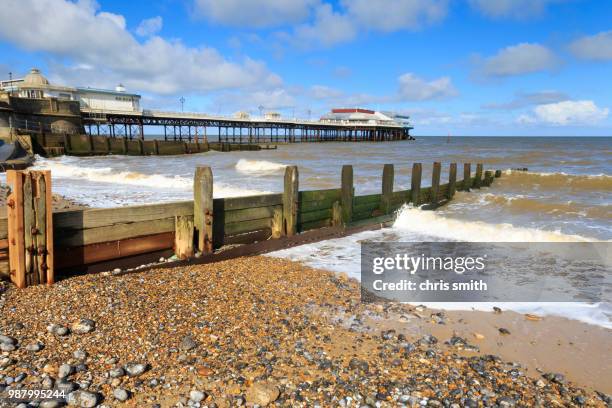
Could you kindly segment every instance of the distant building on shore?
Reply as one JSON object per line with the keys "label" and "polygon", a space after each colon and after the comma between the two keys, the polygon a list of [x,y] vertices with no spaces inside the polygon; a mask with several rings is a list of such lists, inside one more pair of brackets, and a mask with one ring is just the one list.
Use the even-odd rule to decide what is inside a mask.
{"label": "distant building on shore", "polygon": [[141,96],[137,94],[128,93],[123,85],[119,84],[114,90],[109,90],[79,87],[70,87],[52,84],[44,77],[38,69],[32,68],[25,77],[0,81],[0,90],[7,92],[12,95],[24,98],[36,99],[55,98],[62,100],[75,101],[79,102],[81,111],[88,112],[105,111],[103,112],[137,113],[141,112],[140,102]]}

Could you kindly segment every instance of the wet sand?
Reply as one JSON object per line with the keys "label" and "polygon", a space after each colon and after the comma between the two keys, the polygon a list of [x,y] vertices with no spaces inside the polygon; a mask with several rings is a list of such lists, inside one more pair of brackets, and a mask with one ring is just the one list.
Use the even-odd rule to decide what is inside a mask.
{"label": "wet sand", "polygon": [[[201,405],[224,407],[256,404],[287,407],[376,406],[473,406],[486,405],[513,406],[607,406],[610,382],[609,361],[610,331],[557,319],[524,322],[521,315],[509,313],[443,313],[402,305],[361,303],[358,283],[325,271],[315,270],[293,262],[266,257],[252,257],[205,265],[169,268],[125,274],[106,273],[68,278],[50,287],[36,286],[19,291],[7,283],[1,284],[0,332],[11,339],[0,357],[0,383],[32,388],[46,383],[74,390],[70,398],[90,398],[109,406],[144,407],[184,407],[200,401]],[[478,346],[481,352],[465,352],[466,342]],[[495,332],[503,326],[511,333],[502,337]],[[582,335],[584,342],[569,344],[569,339]],[[123,391],[131,398],[123,404],[114,395],[124,396]],[[470,335],[476,331],[485,336],[480,341]],[[592,364],[590,373],[584,366]]]}

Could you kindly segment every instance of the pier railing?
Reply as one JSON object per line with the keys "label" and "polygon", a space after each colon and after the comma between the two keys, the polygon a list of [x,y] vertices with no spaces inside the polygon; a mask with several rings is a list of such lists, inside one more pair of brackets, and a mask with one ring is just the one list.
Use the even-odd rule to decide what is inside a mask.
{"label": "pier railing", "polygon": [[19,287],[54,282],[56,272],[89,272],[131,268],[157,261],[174,254],[184,262],[209,262],[230,257],[256,254],[302,243],[345,235],[359,230],[376,228],[393,221],[395,210],[408,203],[427,209],[433,209],[452,199],[456,192],[490,185],[502,172],[483,171],[483,165],[478,163],[472,176],[470,163],[463,164],[463,175],[458,176],[456,163],[450,163],[447,183],[441,183],[441,162],[433,163],[431,186],[422,187],[422,164],[413,164],[410,189],[394,191],[394,166],[388,163],[383,168],[380,194],[354,195],[353,166],[345,165],[342,169],[340,188],[299,191],[299,169],[295,166],[286,167],[283,193],[213,199],[213,175],[210,167],[197,167],[194,179],[194,200],[103,209],[94,208],[51,213],[51,172],[25,171],[8,171],[6,177],[11,191],[7,199],[8,221],[0,218],[0,273],[8,276]]}

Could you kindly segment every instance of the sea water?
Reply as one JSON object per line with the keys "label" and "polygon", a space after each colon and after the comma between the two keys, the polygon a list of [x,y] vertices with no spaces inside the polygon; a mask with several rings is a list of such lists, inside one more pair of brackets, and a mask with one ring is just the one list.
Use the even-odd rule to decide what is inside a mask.
{"label": "sea water", "polygon": [[[562,138],[458,137],[450,139],[439,137],[423,137],[413,141],[378,143],[316,143],[283,145],[274,150],[223,153],[217,152],[177,156],[126,156],[38,158],[35,168],[52,170],[54,192],[93,207],[108,207],[191,199],[195,166],[210,166],[214,173],[214,197],[240,196],[282,191],[284,168],[288,165],[298,165],[300,190],[339,188],[341,167],[345,164],[353,164],[356,194],[378,193],[381,189],[382,165],[389,162],[395,164],[395,190],[409,189],[412,162],[423,162],[423,186],[430,185],[432,161],[443,162],[442,183],[448,179],[448,162],[458,162],[458,180],[463,178],[463,163],[471,162],[473,176],[476,163],[484,163],[486,169],[501,169],[505,174],[490,187],[470,192],[458,192],[451,203],[434,212],[421,210],[406,206],[398,211],[394,225],[390,228],[278,251],[270,255],[297,260],[314,267],[342,272],[359,279],[359,243],[366,240],[411,241],[458,241],[537,242],[608,241],[612,239],[612,138]],[[608,304],[560,303],[512,303],[495,305],[523,312],[561,315],[612,328],[612,307]],[[446,308],[472,308],[490,310],[491,304],[437,304]],[[529,172],[513,171],[512,168],[528,168]]]}

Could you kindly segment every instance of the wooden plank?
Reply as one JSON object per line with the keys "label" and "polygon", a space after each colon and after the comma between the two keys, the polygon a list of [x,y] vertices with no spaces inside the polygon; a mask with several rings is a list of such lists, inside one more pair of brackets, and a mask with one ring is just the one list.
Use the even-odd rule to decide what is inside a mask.
{"label": "wooden plank", "polygon": [[385,164],[383,168],[382,185],[382,191],[380,205],[381,210],[386,214],[390,212],[390,203],[391,197],[393,193],[394,179],[394,168],[393,164]]}
{"label": "wooden plank", "polygon": [[52,178],[50,169],[41,172],[44,179],[45,191],[45,236],[46,234],[45,242],[45,246],[44,250],[46,255],[45,262],[43,268],[45,270],[46,282],[49,286],[55,282],[54,245],[53,217],[52,194]]}
{"label": "wooden plank", "polygon": [[142,205],[103,209],[86,209],[54,213],[53,219],[56,229],[86,229],[125,223],[156,220],[181,215],[194,215],[193,207],[194,205],[193,201],[182,201],[160,204]]}
{"label": "wooden plank", "polygon": [[47,245],[46,239],[47,223],[46,187],[45,176],[39,173],[35,176],[36,192],[34,200],[34,204],[36,217],[36,228],[37,232],[34,236],[36,249],[38,249],[36,255],[36,270],[38,274],[38,283],[47,283],[46,269],[47,265],[46,261]]}
{"label": "wooden plank", "polygon": [[299,187],[299,176],[297,166],[288,166],[285,170],[283,202],[283,217],[284,235],[289,236],[294,236],[297,232],[298,197]]}
{"label": "wooden plank", "polygon": [[356,196],[354,198],[354,206],[363,204],[370,203],[378,205],[379,204],[381,195],[379,194],[372,194],[368,195]]}
{"label": "wooden plank", "polygon": [[341,180],[341,199],[340,203],[342,211],[341,220],[343,224],[347,224],[351,222],[352,218],[354,195],[354,190],[353,167],[350,165],[345,165],[342,167]]}
{"label": "wooden plank", "polygon": [[213,251],[213,224],[214,216],[213,193],[213,177],[211,167],[197,167],[194,178],[194,219],[195,233],[197,241],[197,249],[203,253],[209,253]]}
{"label": "wooden plank", "polygon": [[326,219],[318,220],[307,222],[300,224],[300,230],[303,231],[307,231],[309,230],[323,228],[332,226],[332,221],[331,217]]}
{"label": "wooden plank", "polygon": [[301,200],[299,203],[299,212],[306,212],[332,208],[333,204],[338,199],[329,198],[329,199],[314,201],[302,202]]}
{"label": "wooden plank", "polygon": [[271,231],[271,235],[273,239],[277,239],[281,237],[282,235],[282,206],[280,207],[274,207],[272,223]]}
{"label": "wooden plank", "polygon": [[23,193],[24,228],[25,261],[25,277],[27,286],[33,285],[38,283],[38,276],[34,269],[35,262],[34,257],[35,250],[34,245],[34,241],[32,232],[35,228],[35,217],[33,205],[33,193],[31,172],[24,172]]}
{"label": "wooden plank", "polygon": [[343,219],[343,214],[341,205],[339,201],[335,201],[333,206],[332,209],[332,226],[340,226],[344,224]]}
{"label": "wooden plank", "polygon": [[194,218],[191,216],[175,216],[175,238],[174,249],[176,256],[180,259],[187,259],[193,257],[194,253]]}
{"label": "wooden plank", "polygon": [[464,163],[464,177],[462,186],[462,190],[466,191],[470,191],[471,185],[472,187],[471,176],[471,164],[469,163]]}
{"label": "wooden plank", "polygon": [[353,209],[354,213],[361,213],[367,211],[371,212],[372,211],[379,208],[379,204],[377,203],[367,203],[363,204],[355,205]]}
{"label": "wooden plank", "polygon": [[174,217],[155,220],[128,223],[119,223],[107,226],[84,229],[71,229],[55,228],[56,240],[55,245],[64,247],[88,245],[105,242],[131,238],[174,231]]}
{"label": "wooden plank", "polygon": [[57,248],[55,252],[56,262],[56,269],[63,269],[77,266],[81,266],[111,260],[116,260],[125,257],[157,251],[172,248],[174,243],[174,232],[166,233],[122,240],[118,241],[113,241],[77,247],[71,247]]}
{"label": "wooden plank", "polygon": [[483,167],[483,163],[478,163],[476,168],[475,179],[473,185],[474,188],[480,188],[482,184]]}
{"label": "wooden plank", "polygon": [[7,183],[11,191],[7,201],[8,228],[9,252],[9,266],[11,279],[16,286],[20,288],[26,287],[25,272],[25,256],[24,237],[23,214],[23,172],[14,170],[7,170],[6,175]]}
{"label": "wooden plank", "polygon": [[266,228],[272,228],[272,218],[265,218],[267,219],[262,219],[245,221],[234,223],[225,224],[224,228],[225,236],[229,236],[246,233]]}
{"label": "wooden plank", "polygon": [[341,189],[323,189],[321,190],[315,190],[301,191],[298,196],[300,202],[305,202],[327,200],[341,200]]}
{"label": "wooden plank", "polygon": [[8,236],[8,219],[6,218],[0,218],[0,239],[6,239]]}
{"label": "wooden plank", "polygon": [[421,203],[420,199],[421,195],[420,191],[421,189],[422,167],[421,163],[414,163],[413,165],[411,179],[411,201],[415,207]]}
{"label": "wooden plank", "polygon": [[242,209],[247,208],[260,207],[278,205],[282,205],[282,194],[267,194],[263,195],[259,195],[240,197],[224,198],[214,199],[216,209],[218,205],[226,211]]}
{"label": "wooden plank", "polygon": [[441,166],[441,162],[433,162],[432,175],[431,196],[430,203],[435,204],[438,202],[439,198],[440,186]]}
{"label": "wooden plank", "polygon": [[457,163],[450,163],[449,170],[449,183],[448,190],[446,196],[448,199],[452,199],[454,197],[456,190],[456,185],[457,167]]}
{"label": "wooden plank", "polygon": [[297,218],[297,222],[300,223],[308,222],[328,218],[332,218],[333,213],[333,209],[324,209],[326,210],[313,211],[311,212],[299,213]]}
{"label": "wooden plank", "polygon": [[224,223],[230,223],[265,218],[272,218],[274,215],[276,209],[282,209],[281,204],[276,206],[258,207],[235,210],[225,211],[224,218]]}

